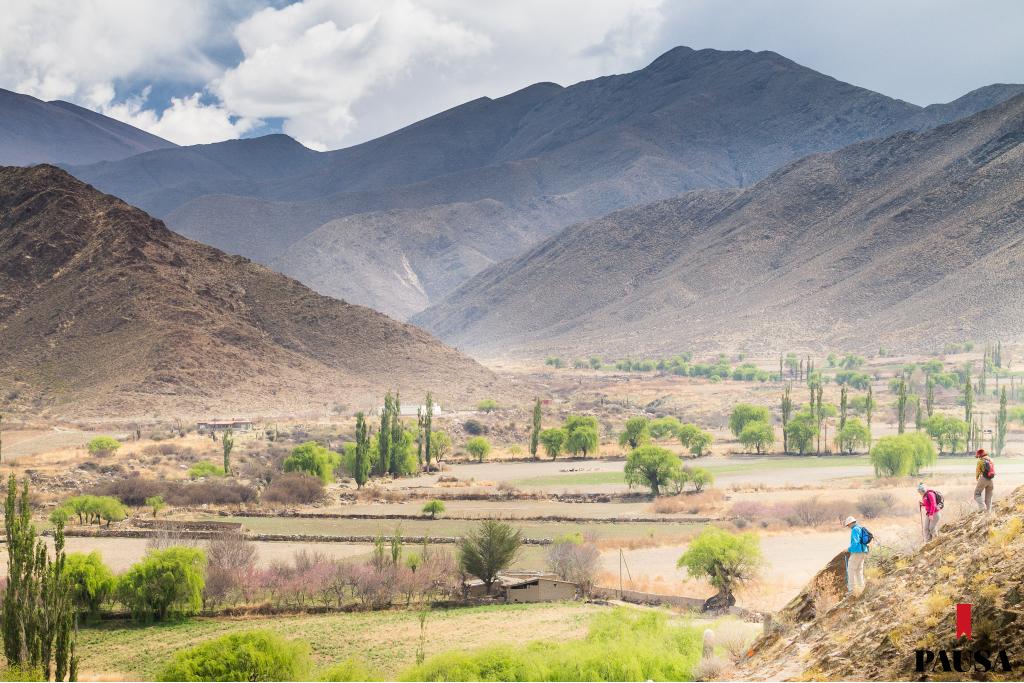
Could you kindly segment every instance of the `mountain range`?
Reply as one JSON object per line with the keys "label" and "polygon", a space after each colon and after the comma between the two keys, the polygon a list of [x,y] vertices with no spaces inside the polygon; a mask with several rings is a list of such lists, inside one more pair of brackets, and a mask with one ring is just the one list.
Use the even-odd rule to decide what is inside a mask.
{"label": "mountain range", "polygon": [[283,135],[205,145],[154,150],[122,160],[67,166],[75,175],[166,220],[171,228],[192,238],[267,264],[325,293],[405,318],[441,301],[472,276],[497,263],[517,256],[568,226],[627,207],[672,197],[696,189],[746,187],[794,159],[903,130],[923,130],[988,107],[1022,90],[1020,85],[988,86],[947,104],[920,107],[836,80],[770,52],[694,50],[680,46],[637,72],[603,77],[566,87],[543,82],[497,99],[479,98],[362,145],[325,153],[314,152]]}
{"label": "mountain range", "polygon": [[27,165],[41,163],[89,164],[101,161],[118,160],[144,152],[175,147],[173,143],[121,122],[68,102],[58,101],[45,102],[30,96],[0,89],[0,165]]}
{"label": "mountain range", "polygon": [[30,168],[0,167],[0,393],[14,408],[48,410],[57,415],[157,416],[244,413],[296,414],[374,408],[385,390],[397,389],[418,399],[431,390],[443,404],[502,394],[494,374],[412,325],[400,323],[370,309],[318,295],[296,281],[247,260],[182,237],[142,211],[85,184],[54,166],[38,165]]}
{"label": "mountain range", "polygon": [[613,357],[669,354],[692,349],[730,348],[750,351],[814,349],[942,348],[943,342],[1024,335],[1024,184],[1024,94],[968,117],[921,132],[908,131],[809,156],[786,165],[747,189],[693,191],[669,200],[633,207],[567,229],[521,256],[485,270],[413,320],[459,347],[484,355],[605,354]]}

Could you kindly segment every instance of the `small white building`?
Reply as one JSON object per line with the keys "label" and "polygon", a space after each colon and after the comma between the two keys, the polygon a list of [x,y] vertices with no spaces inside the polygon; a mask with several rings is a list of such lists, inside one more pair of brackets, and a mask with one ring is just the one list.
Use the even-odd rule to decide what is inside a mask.
{"label": "small white building", "polygon": [[197,423],[197,429],[200,433],[219,432],[230,430],[237,432],[248,432],[253,430],[255,426],[252,420],[238,418],[234,418],[229,420],[212,420]]}
{"label": "small white building", "polygon": [[[400,417],[416,417],[421,411],[424,415],[426,412],[426,404],[401,404],[399,408],[399,413]],[[442,414],[442,409],[440,403],[433,403],[433,415],[436,416]],[[383,411],[383,406],[379,406],[375,411],[373,415],[380,416]]]}

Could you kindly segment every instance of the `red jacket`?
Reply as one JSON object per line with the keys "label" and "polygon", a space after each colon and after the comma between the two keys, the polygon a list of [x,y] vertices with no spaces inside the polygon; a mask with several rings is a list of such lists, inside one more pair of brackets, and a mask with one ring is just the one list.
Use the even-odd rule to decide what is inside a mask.
{"label": "red jacket", "polygon": [[928,489],[919,505],[924,507],[927,516],[930,517],[935,515],[938,510],[934,492]]}

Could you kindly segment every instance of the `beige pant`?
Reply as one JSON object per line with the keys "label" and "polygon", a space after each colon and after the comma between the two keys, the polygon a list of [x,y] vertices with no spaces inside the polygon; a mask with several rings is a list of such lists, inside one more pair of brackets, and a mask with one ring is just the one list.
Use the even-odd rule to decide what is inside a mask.
{"label": "beige pant", "polygon": [[980,476],[977,481],[974,497],[979,510],[992,512],[992,501],[994,488],[992,479]]}
{"label": "beige pant", "polygon": [[937,536],[940,523],[941,512],[937,511],[934,515],[930,517],[926,516],[925,539],[926,542],[931,540]]}
{"label": "beige pant", "polygon": [[859,588],[863,589],[865,585],[864,570],[864,564],[866,559],[867,553],[849,553],[847,561],[847,569],[848,591],[852,592]]}

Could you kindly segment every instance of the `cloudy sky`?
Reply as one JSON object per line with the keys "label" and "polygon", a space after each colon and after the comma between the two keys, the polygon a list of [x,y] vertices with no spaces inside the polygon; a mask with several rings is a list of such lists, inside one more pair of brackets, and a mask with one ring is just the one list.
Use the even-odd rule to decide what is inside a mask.
{"label": "cloudy sky", "polygon": [[0,17],[0,87],[43,98],[70,100],[184,145],[283,131],[315,149],[332,149],[364,141],[478,96],[499,96],[541,80],[569,84],[600,75],[639,69],[670,47],[772,50],[840,79],[919,104],[945,101],[992,82],[1024,82],[1024,2],[995,0],[980,2],[937,0],[564,0],[219,0],[5,0]]}

